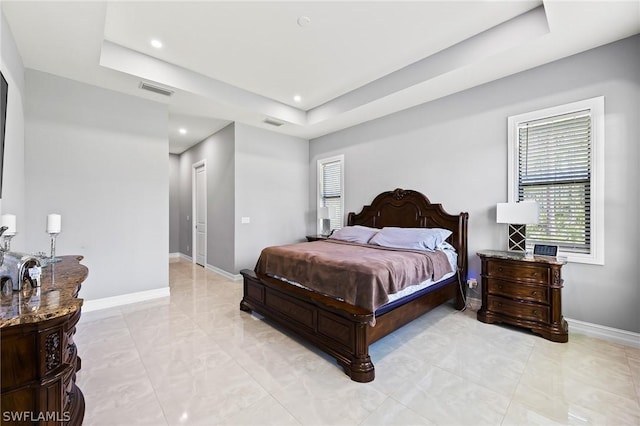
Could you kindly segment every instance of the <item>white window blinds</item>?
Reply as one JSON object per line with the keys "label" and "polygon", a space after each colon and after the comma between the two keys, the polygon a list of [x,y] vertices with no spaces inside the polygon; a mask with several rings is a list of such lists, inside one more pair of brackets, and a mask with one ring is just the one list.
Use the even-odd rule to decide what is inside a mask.
{"label": "white window blinds", "polygon": [[539,224],[527,226],[527,244],[541,243],[557,244],[561,250],[576,253],[590,253],[592,217],[591,219],[592,135],[592,112],[588,109],[521,123],[518,124],[518,200],[535,199],[540,205]]}
{"label": "white window blinds", "polygon": [[330,230],[342,228],[343,207],[342,174],[342,160],[336,160],[320,164],[321,170],[320,191],[321,207],[325,206],[329,208],[330,222]]}

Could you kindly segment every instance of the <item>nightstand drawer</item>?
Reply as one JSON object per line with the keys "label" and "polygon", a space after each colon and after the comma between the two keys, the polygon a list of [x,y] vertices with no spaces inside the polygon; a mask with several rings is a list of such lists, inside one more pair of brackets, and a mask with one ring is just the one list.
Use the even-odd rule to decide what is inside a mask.
{"label": "nightstand drawer", "polygon": [[529,304],[510,300],[494,296],[487,296],[488,310],[491,311],[500,313],[521,319],[536,321],[548,322],[549,318],[549,307],[535,304]]}
{"label": "nightstand drawer", "polygon": [[544,303],[548,303],[548,288],[540,286],[534,286],[522,284],[518,284],[491,278],[487,278],[487,290],[489,294],[499,295],[520,300],[524,300]]}
{"label": "nightstand drawer", "polygon": [[523,262],[493,261],[489,261],[487,264],[487,276],[508,280],[512,280],[536,282],[545,284],[549,282],[549,268],[543,265],[531,264],[530,265]]}
{"label": "nightstand drawer", "polygon": [[477,314],[478,320],[487,323],[505,323],[529,329],[547,339],[556,342],[568,342],[568,327],[562,315],[562,283],[561,270],[566,261],[561,259],[529,256],[522,253],[488,250],[477,252],[482,262],[481,268],[482,286],[482,305]]}

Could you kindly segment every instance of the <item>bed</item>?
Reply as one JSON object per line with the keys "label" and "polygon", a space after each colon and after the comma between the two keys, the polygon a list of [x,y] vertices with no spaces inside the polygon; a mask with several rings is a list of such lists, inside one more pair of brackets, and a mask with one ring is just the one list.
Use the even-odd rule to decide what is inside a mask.
{"label": "bed", "polygon": [[405,228],[439,228],[450,230],[451,234],[446,240],[457,252],[456,269],[451,276],[410,295],[374,309],[356,305],[276,278],[268,274],[246,269],[241,271],[243,278],[243,296],[239,309],[248,312],[255,312],[298,336],[333,357],[351,379],[357,382],[369,382],[375,379],[375,369],[369,354],[369,346],[373,343],[417,318],[435,307],[452,300],[457,310],[465,308],[464,292],[467,275],[467,231],[468,213],[464,212],[456,215],[448,214],[440,204],[432,204],[426,196],[416,191],[398,189],[378,194],[370,205],[364,206],[361,212],[348,214],[347,226],[359,225],[374,228],[396,227]]}

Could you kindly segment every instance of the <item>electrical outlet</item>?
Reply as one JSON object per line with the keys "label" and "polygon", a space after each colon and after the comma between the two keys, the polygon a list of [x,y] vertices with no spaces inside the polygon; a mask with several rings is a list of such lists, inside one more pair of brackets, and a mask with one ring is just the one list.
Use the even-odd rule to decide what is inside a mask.
{"label": "electrical outlet", "polygon": [[467,284],[470,289],[474,289],[477,288],[478,282],[477,284],[477,279],[473,278],[471,278],[467,280]]}

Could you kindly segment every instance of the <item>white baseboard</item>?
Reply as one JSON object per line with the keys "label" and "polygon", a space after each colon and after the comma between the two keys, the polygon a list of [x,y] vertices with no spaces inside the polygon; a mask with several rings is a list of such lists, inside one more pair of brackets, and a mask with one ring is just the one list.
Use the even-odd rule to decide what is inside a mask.
{"label": "white baseboard", "polygon": [[640,348],[640,333],[637,333],[591,323],[565,318],[569,326],[569,333],[578,333],[620,344],[637,348]]}
{"label": "white baseboard", "polygon": [[151,290],[115,296],[92,300],[85,300],[82,307],[82,312],[88,312],[120,306],[170,296],[170,289],[167,285],[167,287]]}
{"label": "white baseboard", "polygon": [[[637,333],[619,329],[567,318],[565,318],[569,326],[569,332],[572,333],[584,334],[584,335],[631,347],[640,348],[640,333]],[[477,310],[481,308],[482,303],[481,299],[473,297],[467,297],[467,305],[470,305],[472,310]]]}
{"label": "white baseboard", "polygon": [[234,281],[238,281],[242,280],[242,275],[238,274],[232,274],[226,271],[209,264],[206,264],[206,269],[207,269],[220,275],[226,278]]}
{"label": "white baseboard", "polygon": [[169,259],[176,258],[180,258],[185,260],[192,261],[192,258],[189,256],[179,252],[180,253],[169,253]]}
{"label": "white baseboard", "polygon": [[[242,280],[242,275],[238,274],[232,274],[224,270],[209,264],[206,264],[205,268],[222,276],[226,278],[234,281],[238,281]],[[193,262],[193,258],[189,256],[182,253],[170,253],[168,258],[180,258],[188,261]]]}

